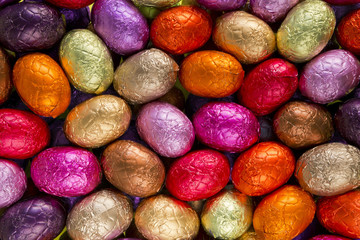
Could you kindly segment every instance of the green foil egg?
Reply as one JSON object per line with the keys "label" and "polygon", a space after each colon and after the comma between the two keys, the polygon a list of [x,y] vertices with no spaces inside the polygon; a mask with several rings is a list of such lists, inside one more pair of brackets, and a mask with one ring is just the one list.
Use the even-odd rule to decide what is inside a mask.
{"label": "green foil egg", "polygon": [[293,62],[300,63],[308,61],[320,53],[329,41],[335,29],[336,20],[334,12],[330,6],[326,2],[319,0],[307,0],[298,4],[290,11],[280,27],[277,34],[277,46],[280,53],[282,55],[289,60]]}
{"label": "green foil egg", "polygon": [[80,91],[92,94],[100,94],[106,90],[112,83],[114,75],[114,70],[112,58],[109,51],[104,43],[97,35],[90,31],[85,29],[76,29],[69,32],[63,39],[60,46],[59,56],[61,64],[73,86]]}

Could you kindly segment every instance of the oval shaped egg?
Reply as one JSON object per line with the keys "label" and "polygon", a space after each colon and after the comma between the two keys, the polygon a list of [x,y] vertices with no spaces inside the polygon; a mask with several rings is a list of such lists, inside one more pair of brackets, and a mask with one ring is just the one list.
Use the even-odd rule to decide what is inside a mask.
{"label": "oval shaped egg", "polygon": [[195,140],[195,135],[193,126],[191,122],[184,113],[174,106],[170,104],[162,102],[153,102],[145,105],[139,112],[136,122],[138,132],[141,138],[160,155],[173,158],[182,156],[190,150]]}
{"label": "oval shaped egg", "polygon": [[255,233],[257,232],[252,231],[248,231],[246,232],[242,235],[241,236],[238,240],[261,240],[261,238]]}
{"label": "oval shaped egg", "polygon": [[297,4],[298,4],[299,0],[270,0],[272,1],[266,0],[250,0],[250,7],[252,11],[252,13],[263,20],[267,22],[272,23],[277,22],[283,19],[290,10],[292,8]]}
{"label": "oval shaped egg", "polygon": [[179,78],[182,85],[186,90],[195,95],[203,97],[218,98],[229,96],[238,90],[242,83],[245,74],[240,63],[231,55],[222,52],[209,50],[207,51],[199,51],[192,54],[185,58],[181,65]]}
{"label": "oval shaped egg", "polygon": [[194,50],[202,46],[207,42],[211,35],[212,25],[212,21],[210,15],[204,10],[195,6],[181,6],[170,8],[161,12],[152,22],[150,32],[150,37],[153,45],[171,54],[183,54]]}
{"label": "oval shaped egg", "polygon": [[133,55],[125,60],[116,70],[113,84],[116,91],[129,102],[135,104],[142,104],[156,99],[166,94],[175,84],[179,68],[176,62],[168,55],[162,51],[154,48],[145,50]]}
{"label": "oval shaped egg", "polygon": [[316,235],[318,236],[313,237],[310,239],[308,240],[350,240],[349,238],[341,237],[342,236],[328,235]]}
{"label": "oval shaped egg", "polygon": [[157,8],[163,8],[170,7],[178,3],[181,0],[132,0],[132,3],[133,1],[135,5],[140,6],[145,6]]}
{"label": "oval shaped egg", "polygon": [[77,9],[85,7],[93,3],[95,1],[93,0],[45,0],[48,2],[58,7],[66,8],[71,9]]}
{"label": "oval shaped egg", "polygon": [[34,51],[42,49],[47,49],[53,46],[57,42],[59,41],[65,32],[65,27],[64,22],[59,12],[55,9],[44,3],[28,2],[22,2],[17,4],[11,5],[0,10],[0,42],[4,47],[16,52],[21,52]]}
{"label": "oval shaped egg", "polygon": [[171,166],[167,174],[166,187],[172,195],[181,200],[186,201],[196,201],[213,196],[226,186],[229,180],[230,174],[230,166],[228,160],[225,155],[213,150],[208,149],[206,150],[199,150],[191,152],[176,160]]}
{"label": "oval shaped egg", "polygon": [[68,216],[66,226],[69,236],[73,239],[86,240],[84,239],[101,240],[108,240],[116,238],[128,228],[133,218],[133,211],[131,203],[127,197],[120,193],[112,190],[104,189],[87,196],[75,205],[70,212]]}
{"label": "oval shaped egg", "polygon": [[210,102],[201,107],[193,116],[193,122],[196,134],[196,135],[201,142],[210,147],[221,151],[238,152],[242,151],[249,147],[259,140],[260,132],[260,126],[258,121],[252,112],[246,108],[235,103],[219,102]]}
{"label": "oval shaped egg", "polygon": [[246,1],[247,0],[218,0],[214,1],[210,0],[196,0],[197,3],[201,5],[210,10],[217,11],[229,11],[238,9],[245,5]]}
{"label": "oval shaped egg", "polygon": [[146,46],[149,36],[149,28],[146,19],[134,5],[130,1],[124,0],[97,0],[92,8],[91,15],[92,23],[96,33],[101,37],[110,49],[120,55],[129,55],[142,49]]}
{"label": "oval shaped egg", "polygon": [[282,23],[277,33],[277,44],[278,50],[284,57],[293,62],[300,63],[308,61],[320,53],[329,41],[335,29],[336,20],[334,12],[328,4],[320,0],[306,0],[296,5],[287,15],[285,19]]}
{"label": "oval shaped egg", "polygon": [[77,89],[84,92],[94,94],[99,94],[105,91],[110,86],[113,81],[114,71],[113,63],[111,55],[103,41],[94,33],[86,29],[76,29],[67,33],[62,40],[59,51],[60,62],[72,85]]}
{"label": "oval shaped egg", "polygon": [[72,109],[66,117],[64,125],[64,131],[67,138],[73,143],[86,148],[95,148],[106,145],[121,136],[127,129],[130,123],[131,117],[131,112],[130,108],[124,100],[118,97],[110,95],[100,95],[83,102]]}
{"label": "oval shaped egg", "polygon": [[46,122],[36,115],[26,111],[11,109],[0,109],[0,157],[15,159],[22,159],[31,158],[49,144],[50,140],[50,131]]}
{"label": "oval shaped egg", "polygon": [[356,55],[360,55],[360,9],[357,9],[346,15],[340,22],[337,28],[336,34],[336,38],[340,45],[351,52]]}
{"label": "oval shaped egg", "polygon": [[253,226],[257,234],[263,239],[271,240],[288,239],[292,239],[305,230],[314,218],[316,206],[314,201],[311,195],[300,188],[299,186],[287,185],[264,197],[255,210],[253,220]]}
{"label": "oval shaped egg", "polygon": [[35,113],[42,116],[55,118],[64,112],[65,112],[70,103],[71,95],[71,91],[69,82],[60,66],[49,56],[41,53],[32,53],[27,55],[26,55],[17,60],[13,70],[13,82],[19,95],[25,104]]}
{"label": "oval shaped egg", "polygon": [[305,148],[324,143],[330,140],[334,132],[331,114],[323,107],[316,104],[298,101],[293,101],[286,104],[276,112],[273,122],[274,131],[280,140],[288,146],[295,149]]}
{"label": "oval shaped egg", "polygon": [[269,25],[260,19],[250,14],[243,11],[235,11],[233,12],[227,13],[218,18],[213,32],[213,41],[219,48],[235,56],[241,63],[248,64],[255,64],[269,57],[275,50],[276,41],[275,39],[275,35]]}
{"label": "oval shaped egg", "polygon": [[165,240],[188,239],[194,239],[198,233],[200,225],[198,217],[196,213],[188,204],[165,195],[157,195],[142,201],[136,210],[135,215],[135,223],[138,230],[146,239],[155,240]]}
{"label": "oval shaped egg", "polygon": [[238,98],[241,103],[255,114],[259,116],[266,115],[276,110],[280,106],[289,100],[295,92],[298,86],[298,71],[294,65],[282,59],[274,58],[265,61],[256,66],[246,77],[238,93]]}
{"label": "oval shaped egg", "polygon": [[6,55],[3,49],[1,47],[0,50],[0,104],[4,103],[9,97],[10,94],[12,89],[11,76],[11,71],[10,66],[7,59]]}

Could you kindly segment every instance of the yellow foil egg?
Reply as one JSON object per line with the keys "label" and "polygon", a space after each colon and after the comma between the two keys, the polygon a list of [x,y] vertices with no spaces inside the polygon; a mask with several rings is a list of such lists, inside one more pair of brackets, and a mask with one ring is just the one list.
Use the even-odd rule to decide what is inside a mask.
{"label": "yellow foil egg", "polygon": [[11,92],[11,86],[12,88],[10,73],[10,67],[8,62],[6,56],[5,52],[0,48],[0,104],[1,104],[7,100]]}

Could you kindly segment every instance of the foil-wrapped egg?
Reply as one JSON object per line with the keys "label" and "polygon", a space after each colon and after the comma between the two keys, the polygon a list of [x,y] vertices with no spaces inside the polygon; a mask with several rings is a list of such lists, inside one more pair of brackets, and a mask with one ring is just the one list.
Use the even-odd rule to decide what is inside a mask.
{"label": "foil-wrapped egg", "polygon": [[142,197],[143,198],[156,194],[161,188],[165,178],[165,168],[162,162],[156,154],[147,148],[140,144],[129,140],[120,140],[113,143],[106,148],[102,155],[101,162],[106,178],[109,182],[120,190],[132,196]]}
{"label": "foil-wrapped egg", "polygon": [[178,109],[183,110],[184,110],[185,106],[185,98],[184,94],[179,88],[175,87],[172,87],[167,93],[161,97],[157,99],[157,101],[166,102],[171,104],[177,107]]}
{"label": "foil-wrapped egg", "polygon": [[1,181],[0,190],[0,208],[7,207],[16,202],[22,197],[27,187],[27,179],[24,170],[18,166],[15,162],[8,160],[0,159],[0,183]]}
{"label": "foil-wrapped egg", "polygon": [[217,1],[209,0],[196,0],[197,3],[201,5],[210,10],[217,11],[229,11],[238,9],[245,5],[245,3],[248,1],[244,0],[215,0]]}
{"label": "foil-wrapped egg", "polygon": [[182,156],[190,150],[195,140],[195,135],[193,126],[191,122],[184,113],[174,106],[168,103],[160,102],[153,102],[145,105],[139,112],[136,123],[138,132],[141,138],[160,155],[173,158]]}
{"label": "foil-wrapped egg", "polygon": [[9,97],[12,88],[11,77],[11,71],[10,66],[7,59],[6,55],[3,49],[1,47],[0,49],[0,104],[4,103]]}
{"label": "foil-wrapped egg", "polygon": [[296,5],[287,15],[285,19],[282,23],[277,33],[277,46],[280,53],[282,55],[290,61],[300,63],[308,61],[320,53],[329,41],[334,31],[336,22],[334,11],[332,9],[328,4],[320,0],[306,0]]}
{"label": "foil-wrapped egg", "polygon": [[175,240],[177,239],[190,240],[195,238],[199,230],[200,224],[199,219],[196,213],[188,204],[165,195],[157,195],[142,201],[136,210],[135,215],[135,223],[137,228],[146,239],[153,240]]}
{"label": "foil-wrapped egg", "polygon": [[92,153],[84,149],[67,146],[48,148],[37,155],[33,160],[31,164],[31,177],[36,187],[42,191],[49,194],[62,197],[72,197],[85,195],[91,192],[101,181],[102,174],[100,165],[97,160],[96,156]]}
{"label": "foil-wrapped egg", "polygon": [[86,29],[76,29],[67,33],[62,40],[59,51],[59,56],[61,64],[71,83],[75,88],[86,93],[99,94],[105,91],[110,86],[113,81],[114,73],[113,61],[110,53],[103,41],[94,33]]}
{"label": "foil-wrapped egg", "polygon": [[152,49],[145,50],[133,55],[125,60],[116,70],[113,84],[116,91],[129,102],[133,104],[140,104],[149,102],[158,98],[166,94],[175,84],[179,68],[176,62],[168,55],[159,49],[151,48]]}
{"label": "foil-wrapped egg", "polygon": [[292,8],[297,4],[298,4],[299,0],[250,0],[250,6],[252,13],[253,13],[258,17],[264,20],[264,21],[272,23],[277,22],[283,19],[290,10]]}
{"label": "foil-wrapped egg", "polygon": [[150,34],[151,40],[155,46],[171,54],[183,54],[194,50],[202,46],[207,42],[211,35],[212,25],[212,21],[210,15],[204,10],[195,6],[178,6],[180,7],[175,7],[162,11],[153,21],[151,25]]}
{"label": "foil-wrapped egg", "polygon": [[255,116],[251,111],[244,107],[235,103],[219,102],[211,102],[202,106],[193,116],[193,122],[197,138],[206,145],[217,150],[233,152],[239,152],[244,150],[258,141],[260,134],[260,126],[258,121]]}
{"label": "foil-wrapped egg", "polygon": [[273,124],[275,133],[281,141],[291,148],[298,149],[305,148],[324,143],[330,140],[334,131],[331,114],[326,109],[321,106],[316,104],[298,101],[294,101],[286,104],[275,113]]}
{"label": "foil-wrapped egg", "polygon": [[66,136],[70,141],[82,147],[89,148],[94,148],[106,145],[122,135],[127,129],[130,123],[131,117],[131,112],[130,108],[124,100],[118,97],[110,95],[100,95],[83,102],[70,111],[65,120],[64,129]]}
{"label": "foil-wrapped egg", "polygon": [[271,113],[284,103],[290,99],[295,92],[298,86],[298,71],[294,65],[282,59],[274,58],[275,59],[270,59],[263,62],[258,65],[246,76],[238,94],[238,98],[241,103],[255,114],[261,116]]}
{"label": "foil-wrapped egg", "polygon": [[310,239],[308,240],[350,240],[349,238],[341,237],[342,236],[328,235],[316,235],[318,236],[313,237]]}
{"label": "foil-wrapped egg", "polygon": [[316,215],[320,222],[325,228],[334,233],[342,235],[346,237],[352,238],[360,238],[360,207],[358,203],[360,202],[360,191],[354,190],[341,195],[334,196],[330,197],[325,197],[318,200],[317,207],[317,211]]}
{"label": "foil-wrapped egg", "polygon": [[201,214],[201,223],[207,233],[217,239],[236,239],[246,232],[251,225],[253,214],[253,204],[251,198],[242,193],[241,193],[234,189],[227,190],[224,190],[206,201]]}
{"label": "foil-wrapped egg", "polygon": [[36,51],[42,49],[47,49],[51,47],[57,42],[59,41],[65,32],[65,26],[62,18],[59,12],[52,7],[44,3],[28,2],[23,2],[11,5],[6,7],[0,11],[0,42],[4,47],[16,52]]}
{"label": "foil-wrapped egg", "polygon": [[0,109],[0,157],[15,159],[24,159],[32,157],[48,145],[50,140],[50,133],[49,128],[45,121],[36,115],[26,111],[11,109]]}
{"label": "foil-wrapped egg", "polygon": [[25,104],[35,113],[42,116],[55,118],[64,112],[65,112],[70,103],[71,93],[70,85],[65,74],[59,65],[50,56],[40,53],[32,53],[22,57],[16,61],[16,63],[13,69],[13,83],[19,95]]}
{"label": "foil-wrapped egg", "polygon": [[93,3],[95,1],[93,0],[45,0],[48,2],[58,7],[66,8],[71,9],[77,9],[85,7]]}
{"label": "foil-wrapped egg", "polygon": [[295,167],[295,158],[291,150],[287,147],[276,142],[262,142],[257,144],[241,154],[237,159],[232,170],[232,180],[236,188],[243,193],[250,196],[260,196],[271,192],[286,183],[293,174]]}
{"label": "foil-wrapped egg", "polygon": [[317,103],[324,104],[332,102],[344,96],[355,88],[358,84],[360,80],[360,63],[358,59],[348,51],[336,49],[321,54],[306,64],[306,65],[302,72],[299,82],[299,87],[301,94],[308,98],[312,101]]}
{"label": "foil-wrapped egg", "polygon": [[89,26],[90,20],[90,8],[88,7],[84,7],[79,9],[74,9],[62,8],[59,10],[61,14],[63,14],[65,18],[66,24],[66,29],[69,30],[86,28]]}
{"label": "foil-wrapped egg", "polygon": [[234,57],[229,54],[218,51],[208,50],[206,51],[199,51],[192,54],[185,58],[185,59],[182,63],[180,70],[179,78],[182,85],[186,90],[195,95],[203,97],[218,98],[229,96],[238,90],[242,83],[245,74],[240,63]]}
{"label": "foil-wrapped egg", "polygon": [[123,0],[97,0],[92,8],[91,15],[92,23],[95,31],[104,41],[111,50],[121,55],[129,55],[142,49],[146,46],[149,36],[149,28],[146,19],[132,3],[131,1]]}
{"label": "foil-wrapped egg", "polygon": [[316,206],[314,201],[311,195],[303,190],[299,187],[291,185],[285,185],[285,186],[268,195],[262,199],[255,210],[253,220],[253,225],[256,232],[262,239],[271,240],[287,240],[293,238],[305,230],[314,218]]}
{"label": "foil-wrapped egg", "polygon": [[320,196],[331,196],[344,193],[360,186],[360,150],[353,146],[346,144],[333,142],[335,143],[324,144],[313,148],[305,152],[298,160],[296,165],[295,176],[298,180],[302,188],[311,193]]}
{"label": "foil-wrapped egg", "polygon": [[342,47],[357,55],[360,55],[360,9],[358,9],[351,12],[344,17],[340,22],[337,28],[336,35],[337,40]]}
{"label": "foil-wrapped egg", "polygon": [[171,166],[167,174],[166,183],[166,187],[172,195],[181,200],[186,201],[195,201],[208,198],[214,195],[224,188],[229,181],[230,173],[230,168],[228,160],[225,155],[213,150],[206,149],[204,150],[199,150],[191,152],[176,160]]}
{"label": "foil-wrapped egg", "polygon": [[255,231],[248,231],[246,232],[239,238],[236,240],[262,240],[256,233]]}
{"label": "foil-wrapped egg", "polygon": [[[131,0],[133,1],[135,5],[140,6],[144,6],[158,8],[163,8],[170,7],[178,3],[181,0]],[[140,10],[141,12],[141,9]]]}
{"label": "foil-wrapped egg", "polygon": [[67,232],[72,239],[79,240],[110,240],[115,238],[125,231],[129,227],[133,217],[133,211],[130,200],[127,197],[120,193],[112,190],[105,189],[94,193],[84,198],[73,207],[68,216],[66,224]]}
{"label": "foil-wrapped egg", "polygon": [[217,19],[213,32],[213,41],[219,48],[235,56],[241,63],[248,64],[255,64],[269,57],[275,50],[276,41],[275,39],[275,35],[269,25],[268,25],[262,20],[250,14],[243,11],[233,11],[223,15]]}
{"label": "foil-wrapped egg", "polygon": [[59,201],[48,196],[39,196],[18,202],[7,209],[0,219],[0,238],[8,240],[24,240],[53,239],[63,230],[66,219],[66,213],[64,208]]}

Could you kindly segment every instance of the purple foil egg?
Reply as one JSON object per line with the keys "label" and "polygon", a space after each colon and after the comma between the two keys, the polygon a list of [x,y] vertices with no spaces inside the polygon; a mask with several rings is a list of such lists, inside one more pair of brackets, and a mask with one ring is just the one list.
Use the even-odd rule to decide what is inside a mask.
{"label": "purple foil egg", "polygon": [[60,13],[64,15],[65,17],[66,24],[66,28],[68,31],[74,29],[85,28],[89,25],[90,21],[90,11],[89,7],[83,7],[85,8],[75,9],[60,8]]}
{"label": "purple foil egg", "polygon": [[323,104],[329,103],[344,96],[355,88],[358,84],[360,80],[360,63],[354,55],[347,51],[339,49],[331,50],[321,54],[306,64],[299,80],[299,88],[302,94],[313,102]]}
{"label": "purple foil egg", "polygon": [[3,159],[0,159],[0,208],[7,207],[19,200],[23,195],[25,191],[27,186],[27,182],[25,174],[23,169],[21,168],[15,163],[11,161]]}
{"label": "purple foil egg", "polygon": [[292,8],[300,1],[298,0],[250,0],[250,6],[253,13],[253,14],[267,22],[272,23],[276,22],[284,18],[286,15],[290,10]]}
{"label": "purple foil egg", "polygon": [[353,94],[354,98],[360,98],[360,87],[359,87],[355,89]]}
{"label": "purple foil egg", "polygon": [[152,148],[158,153],[163,156],[173,158],[182,156],[190,150],[195,140],[195,135],[193,126],[191,122],[184,113],[174,106],[168,103],[160,102],[152,102],[143,106],[139,113],[136,124],[139,135]]}
{"label": "purple foil egg", "polygon": [[0,0],[0,8],[12,3],[19,1],[17,0]]}
{"label": "purple foil egg", "polygon": [[96,32],[104,41],[109,48],[118,54],[123,55],[128,55],[143,49],[147,44],[149,36],[149,27],[146,19],[130,0],[97,0],[93,6],[91,14],[91,19]]}
{"label": "purple foil egg", "polygon": [[333,5],[331,6],[334,11],[336,18],[337,25],[341,20],[342,18],[350,12],[352,11],[360,8],[360,0],[359,1],[359,3],[351,5]]}
{"label": "purple foil egg", "polygon": [[84,195],[89,193],[100,183],[102,175],[101,168],[95,155],[88,151],[80,148],[72,147],[68,147],[55,147],[47,149],[42,152],[32,161],[31,168],[31,176],[37,188],[38,188],[42,191],[52,195],[64,197],[72,197]]}
{"label": "purple foil egg", "polygon": [[349,238],[341,237],[343,236],[329,235],[318,235],[308,240],[350,240]]}
{"label": "purple foil egg", "polygon": [[252,112],[246,108],[236,103],[218,102],[211,102],[201,107],[193,116],[193,122],[196,134],[196,135],[201,142],[208,146],[222,151],[239,152],[244,150],[258,141],[260,134],[260,126],[258,120]]}
{"label": "purple foil egg", "polygon": [[52,240],[61,232],[65,225],[66,215],[64,207],[56,200],[48,196],[44,196],[38,197],[19,202],[9,208],[0,219],[0,239],[9,240]]}
{"label": "purple foil egg", "polygon": [[235,10],[241,8],[246,2],[246,0],[197,0],[198,3],[206,8],[210,10],[219,11],[226,11]]}

